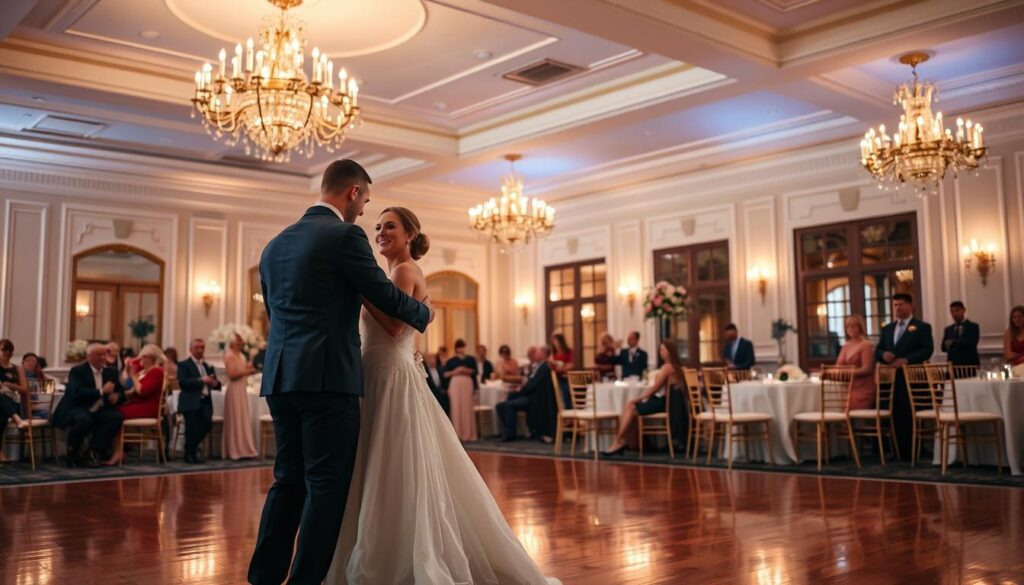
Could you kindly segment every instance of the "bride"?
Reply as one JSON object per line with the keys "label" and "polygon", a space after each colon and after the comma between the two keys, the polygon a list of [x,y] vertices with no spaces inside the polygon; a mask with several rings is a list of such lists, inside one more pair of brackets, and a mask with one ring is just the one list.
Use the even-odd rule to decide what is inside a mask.
{"label": "bride", "polygon": [[[325,583],[332,585],[479,584],[558,584],[558,580],[545,578],[511,530],[488,489],[463,448],[451,424],[429,390],[424,369],[415,360],[412,329],[367,305],[363,314],[363,357],[366,388],[355,471],[336,552]],[[430,244],[414,214],[406,208],[394,207],[383,210],[376,226],[376,242],[380,253],[387,259],[393,283],[416,299],[423,299],[427,293],[424,275],[415,261],[427,252]]]}

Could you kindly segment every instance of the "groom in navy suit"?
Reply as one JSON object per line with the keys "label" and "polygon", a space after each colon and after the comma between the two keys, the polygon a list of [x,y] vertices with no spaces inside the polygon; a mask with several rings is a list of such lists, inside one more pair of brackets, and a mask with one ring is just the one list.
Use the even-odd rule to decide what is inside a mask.
{"label": "groom in navy suit", "polygon": [[360,422],[360,398],[363,393],[362,363],[358,319],[364,298],[383,312],[423,332],[434,315],[428,304],[417,302],[394,286],[375,261],[365,232],[354,223],[369,200],[370,177],[358,163],[347,159],[332,162],[323,175],[320,202],[307,210],[304,216],[267,244],[258,267],[270,326],[261,393],[268,401],[276,436],[275,481],[268,493],[248,574],[249,583],[279,585],[288,577],[289,585],[319,585],[327,574],[334,553],[351,482]]}

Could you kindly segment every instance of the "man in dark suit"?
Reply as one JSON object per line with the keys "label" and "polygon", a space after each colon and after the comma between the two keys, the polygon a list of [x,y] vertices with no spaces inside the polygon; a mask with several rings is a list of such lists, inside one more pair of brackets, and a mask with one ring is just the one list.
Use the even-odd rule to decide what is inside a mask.
{"label": "man in dark suit", "polygon": [[485,345],[481,344],[477,346],[477,361],[480,373],[480,383],[484,383],[490,380],[494,374],[494,367],[492,362],[487,359],[488,350]]}
{"label": "man in dark suit", "polygon": [[893,400],[892,413],[900,453],[906,458],[911,452],[913,424],[910,402],[901,366],[920,364],[930,359],[934,349],[931,325],[913,317],[914,308],[912,295],[904,293],[898,293],[893,296],[893,312],[895,320],[883,327],[876,350],[876,361],[899,368]]}
{"label": "man in dark suit", "polygon": [[954,323],[945,328],[942,346],[947,355],[948,362],[954,365],[969,365],[980,366],[980,359],[977,349],[980,338],[980,326],[966,318],[966,307],[960,300],[950,303],[950,312]]}
{"label": "man in dark suit", "polygon": [[441,378],[436,368],[431,367],[430,364],[434,362],[434,356],[429,354],[422,362],[426,375],[428,387],[446,414],[450,414],[450,405],[448,397],[446,393],[442,391],[441,384]]}
{"label": "man in dark suit", "polygon": [[549,420],[549,406],[553,399],[553,392],[551,371],[548,361],[552,350],[548,345],[537,349],[532,348],[528,354],[531,364],[531,370],[527,379],[518,391],[510,393],[506,400],[495,406],[502,430],[502,442],[516,441],[518,421],[517,412],[527,411],[527,423],[532,435],[538,437],[551,437],[554,433]]}
{"label": "man in dark suit", "polygon": [[725,345],[722,356],[727,365],[730,369],[741,370],[749,370],[754,366],[755,362],[754,346],[751,341],[739,336],[737,327],[734,323],[729,323],[724,330]]}
{"label": "man in dark suit", "polygon": [[632,331],[627,338],[627,348],[621,350],[616,359],[615,364],[621,366],[621,377],[624,379],[634,376],[640,379],[648,366],[648,353],[639,347],[640,333],[637,331]]}
{"label": "man in dark suit", "polygon": [[184,462],[189,463],[200,463],[198,456],[198,448],[212,427],[213,410],[211,392],[222,390],[222,383],[217,379],[215,368],[204,361],[205,341],[197,338],[192,341],[189,348],[190,357],[178,363],[178,378],[181,391],[178,400],[178,411],[184,419],[185,429]]}
{"label": "man in dark suit", "polygon": [[[71,467],[77,466],[94,467],[99,465],[99,461],[109,459],[113,450],[113,440],[122,425],[124,417],[114,406],[123,401],[123,390],[116,370],[106,364],[107,348],[100,344],[91,344],[87,350],[87,362],[71,368],[63,399],[59,403],[53,415],[53,425],[59,429],[68,429],[66,464]],[[91,433],[90,451],[83,455],[80,451],[85,438]]]}
{"label": "man in dark suit", "polygon": [[279,585],[287,578],[291,585],[319,585],[327,574],[334,553],[350,486],[358,439],[363,376],[358,320],[364,298],[382,312],[423,332],[434,315],[428,304],[417,302],[395,286],[377,264],[364,231],[354,223],[369,200],[371,179],[360,165],[347,159],[332,162],[323,174],[320,201],[265,246],[259,267],[265,305],[270,325],[261,392],[267,399],[276,432],[275,481],[268,493],[248,574],[249,583]]}

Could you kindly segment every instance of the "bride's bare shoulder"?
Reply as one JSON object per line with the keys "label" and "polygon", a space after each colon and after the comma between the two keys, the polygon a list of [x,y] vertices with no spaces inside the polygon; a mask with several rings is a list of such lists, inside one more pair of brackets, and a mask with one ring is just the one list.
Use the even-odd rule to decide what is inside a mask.
{"label": "bride's bare shoulder", "polygon": [[393,280],[400,276],[411,277],[417,279],[423,279],[423,272],[420,266],[413,260],[409,260],[398,264],[393,267],[391,274]]}

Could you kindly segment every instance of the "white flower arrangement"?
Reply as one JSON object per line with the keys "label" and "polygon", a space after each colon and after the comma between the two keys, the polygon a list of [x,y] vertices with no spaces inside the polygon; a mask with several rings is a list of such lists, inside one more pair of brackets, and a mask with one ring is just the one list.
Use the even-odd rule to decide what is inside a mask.
{"label": "white flower arrangement", "polygon": [[799,381],[806,380],[808,376],[799,366],[792,364],[785,364],[777,369],[775,375],[775,379],[785,382],[786,381]]}
{"label": "white flower arrangement", "polygon": [[81,339],[75,339],[67,344],[65,352],[65,357],[68,362],[79,362],[85,360],[87,356],[88,341]]}
{"label": "white flower arrangement", "polygon": [[258,351],[264,346],[265,340],[250,327],[243,324],[228,323],[221,326],[212,331],[208,339],[209,343],[217,345],[222,349],[226,348],[235,333],[241,337],[243,342],[242,352],[250,357],[255,356]]}
{"label": "white flower arrangement", "polygon": [[644,306],[645,318],[650,319],[658,318],[679,317],[683,316],[688,312],[687,297],[688,293],[685,287],[673,285],[665,281],[659,281],[648,294]]}

